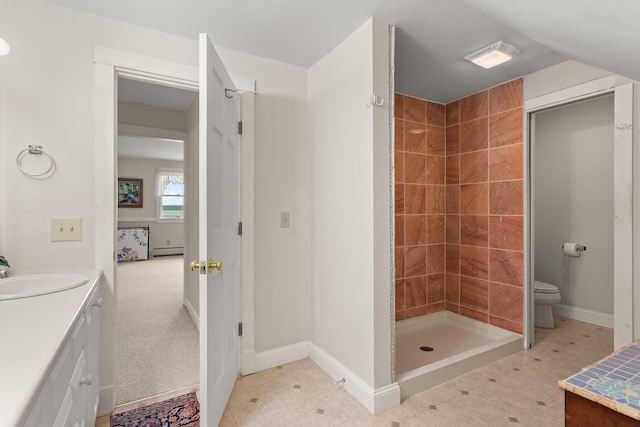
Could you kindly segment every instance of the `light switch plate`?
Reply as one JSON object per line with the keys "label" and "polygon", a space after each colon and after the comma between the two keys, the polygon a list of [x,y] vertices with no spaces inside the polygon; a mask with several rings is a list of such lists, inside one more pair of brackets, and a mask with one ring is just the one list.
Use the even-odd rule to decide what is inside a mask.
{"label": "light switch plate", "polygon": [[78,217],[71,217],[69,218],[51,218],[51,242],[70,241],[82,241],[82,218]]}

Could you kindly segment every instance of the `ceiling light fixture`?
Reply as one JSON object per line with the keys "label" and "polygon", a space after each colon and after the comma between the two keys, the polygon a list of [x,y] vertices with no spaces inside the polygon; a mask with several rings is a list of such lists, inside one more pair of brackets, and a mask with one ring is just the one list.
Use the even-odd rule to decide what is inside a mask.
{"label": "ceiling light fixture", "polygon": [[467,60],[486,69],[491,68],[508,61],[512,59],[512,57],[518,54],[520,51],[513,46],[502,41],[500,41],[491,45],[478,50],[464,57]]}

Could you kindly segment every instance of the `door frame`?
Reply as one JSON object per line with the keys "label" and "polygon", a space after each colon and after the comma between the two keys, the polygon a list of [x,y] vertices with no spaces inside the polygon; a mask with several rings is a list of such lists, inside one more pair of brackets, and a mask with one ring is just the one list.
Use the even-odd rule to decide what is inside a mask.
{"label": "door frame", "polygon": [[[94,114],[95,204],[96,212],[94,228],[95,236],[95,267],[103,272],[103,306],[101,322],[101,353],[110,357],[101,357],[101,385],[98,415],[110,414],[115,406],[116,387],[115,380],[117,353],[116,315],[117,303],[117,282],[115,248],[117,221],[116,187],[117,179],[117,78],[124,77],[190,90],[198,90],[199,72],[198,67],[96,45],[94,52],[94,91],[95,97]],[[241,339],[242,350],[240,363],[242,375],[255,372],[254,315],[254,133],[255,80],[243,77],[231,76],[242,97],[241,114],[243,122],[243,133],[241,137],[240,170],[240,213],[243,224],[243,236],[241,240],[241,267],[243,335]]]}
{"label": "door frame", "polygon": [[633,271],[633,140],[633,83],[622,80],[613,74],[588,82],[547,94],[525,100],[524,117],[525,134],[524,165],[525,180],[524,209],[525,232],[524,247],[524,267],[525,287],[524,318],[525,348],[531,348],[534,344],[534,319],[533,254],[535,253],[533,235],[533,210],[532,201],[533,193],[532,170],[532,130],[530,125],[532,114],[547,109],[607,94],[614,94],[614,100],[614,255],[614,349],[631,342],[637,334],[637,328],[634,324],[634,296],[640,296],[640,288],[634,294]]}

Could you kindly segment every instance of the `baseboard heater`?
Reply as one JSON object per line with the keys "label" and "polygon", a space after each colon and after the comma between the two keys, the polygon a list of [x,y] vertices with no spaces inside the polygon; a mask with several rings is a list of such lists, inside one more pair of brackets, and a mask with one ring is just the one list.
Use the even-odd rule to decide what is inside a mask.
{"label": "baseboard heater", "polygon": [[182,247],[165,247],[163,248],[155,248],[151,249],[151,256],[154,257],[166,256],[177,255],[183,255],[184,253],[184,248]]}

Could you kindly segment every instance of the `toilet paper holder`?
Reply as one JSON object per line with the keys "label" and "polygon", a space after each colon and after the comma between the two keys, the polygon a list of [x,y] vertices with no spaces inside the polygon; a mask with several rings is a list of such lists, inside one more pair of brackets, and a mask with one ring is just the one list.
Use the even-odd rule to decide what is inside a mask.
{"label": "toilet paper holder", "polygon": [[[587,247],[583,245],[578,245],[580,244],[576,245],[575,249],[580,252],[583,252],[587,250]],[[563,249],[565,248],[565,244],[564,243],[561,247],[561,249]]]}

